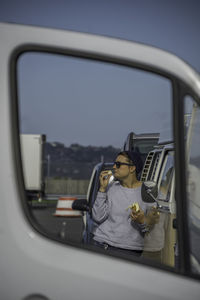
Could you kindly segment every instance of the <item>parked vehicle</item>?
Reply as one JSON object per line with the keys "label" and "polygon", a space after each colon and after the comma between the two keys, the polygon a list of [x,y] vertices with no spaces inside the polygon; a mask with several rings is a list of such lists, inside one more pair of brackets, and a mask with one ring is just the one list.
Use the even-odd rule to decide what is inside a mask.
{"label": "parked vehicle", "polygon": [[21,149],[22,159],[22,165],[24,174],[25,186],[28,198],[31,199],[40,200],[44,194],[44,184],[45,186],[43,173],[44,155],[44,149],[45,135],[29,134],[20,134]]}
{"label": "parked vehicle", "polygon": [[[159,143],[154,148],[147,156],[141,176],[141,180],[149,184],[154,183],[157,185],[158,192],[156,200],[159,210],[167,215],[169,220],[168,222],[166,246],[169,252],[169,244],[171,244],[171,258],[178,259],[178,250],[173,255],[173,244],[178,245],[177,234],[175,236],[174,232],[177,228],[176,196],[175,189],[175,185],[176,181],[175,176],[175,154],[174,150],[175,148],[174,143],[165,142]],[[188,162],[187,170],[188,174],[188,197],[190,197],[190,202],[188,205],[187,209],[190,210],[189,214],[189,226],[191,234],[196,241],[191,248],[191,259],[194,271],[199,273],[200,267],[200,257],[198,248],[199,240],[197,236],[200,232],[200,211],[198,203],[199,196],[197,180],[199,171],[190,157],[192,151],[191,146],[192,137],[196,134],[196,128],[194,134],[193,131],[198,122],[197,121],[197,108],[194,104],[191,109],[191,113],[184,116],[184,122],[185,126],[184,131],[184,138],[186,146],[186,151],[185,155]]]}
{"label": "parked vehicle", "polygon": [[[87,210],[85,214],[84,215],[84,219],[85,229],[83,235],[83,242],[86,244],[90,244],[93,236],[93,231],[95,227],[97,224],[93,221],[92,216],[92,208],[96,198],[98,190],[99,190],[99,176],[102,171],[107,170],[112,170],[113,164],[114,163],[98,163],[94,168],[91,176],[90,183],[88,189],[87,196],[87,200],[84,202],[79,204],[77,199],[74,204],[73,207],[84,211],[84,209],[82,209],[82,206],[87,204]],[[114,179],[112,175],[110,181]]]}
{"label": "parked vehicle", "polygon": [[[200,164],[199,133],[200,115],[200,75],[184,62],[172,54],[156,48],[127,41],[112,38],[53,29],[2,23],[0,27],[0,38],[1,42],[0,53],[0,114],[0,135],[2,147],[1,151],[0,190],[0,243],[1,247],[0,266],[0,283],[1,299],[68,299],[146,299],[152,300],[161,299],[199,299],[200,289],[200,273],[194,262],[195,243],[199,247],[200,231],[196,228],[195,237],[190,225],[191,215],[191,191],[195,193],[188,176],[188,165],[192,165],[196,172],[194,176],[198,184],[200,177],[199,172]],[[40,226],[28,205],[20,152],[20,138],[18,108],[19,95],[18,90],[18,61],[23,53],[43,53],[70,57],[81,58],[85,61],[97,61],[101,67],[102,61],[118,67],[125,66],[128,71],[135,69],[158,75],[169,84],[172,107],[174,140],[173,148],[166,149],[166,160],[162,160],[165,166],[170,166],[174,154],[175,160],[173,172],[169,173],[170,183],[174,180],[176,225],[179,259],[178,267],[167,263],[157,264],[153,261],[134,257],[130,258],[119,255],[107,255],[87,245],[76,243],[70,240],[66,241],[48,232],[48,226]],[[191,137],[188,150],[185,143],[184,124],[184,103],[187,96],[191,97],[195,105],[195,113],[193,125],[190,129]],[[120,127],[125,117],[122,105],[116,105],[112,110],[117,117],[118,123],[108,123],[116,130]],[[90,118],[96,122],[92,115],[95,109],[100,109],[101,103],[96,102],[97,91],[92,99],[92,105],[87,107],[85,118]],[[163,176],[159,172],[154,161],[144,178],[159,178],[161,188]],[[163,206],[168,211],[174,210],[171,186],[169,199],[162,196]],[[64,123],[66,135],[78,121],[76,114],[77,109],[73,109],[73,123]],[[89,195],[94,195],[97,188],[97,181],[92,180],[89,190]],[[128,110],[134,111],[134,96],[128,99]],[[79,95],[81,113],[85,107],[81,91]],[[58,97],[55,93],[55,101],[58,106],[71,99],[63,99],[58,103]],[[103,122],[106,117],[110,122],[110,115],[106,115],[106,108],[104,108],[105,115],[99,116]],[[77,81],[73,88],[73,92],[80,89],[81,83]],[[115,89],[126,72],[122,72],[119,80],[112,85]],[[200,198],[197,192],[195,198],[195,206],[200,205]],[[103,165],[94,170],[93,180],[103,166]],[[54,114],[48,110],[48,116],[53,123]],[[159,151],[159,146],[155,152],[161,157],[164,150]],[[76,103],[69,103],[68,107],[78,108]],[[47,105],[42,106],[43,110],[49,108],[50,100]],[[55,68],[50,68],[49,74],[56,72]],[[148,103],[154,100],[148,96]],[[74,74],[70,73],[67,82]],[[123,102],[126,95],[123,90]],[[163,174],[167,174],[163,165],[163,169]],[[105,75],[105,67],[101,73]],[[36,71],[35,82],[38,75]],[[86,86],[82,86],[82,92]],[[46,89],[51,88],[48,84]]]}

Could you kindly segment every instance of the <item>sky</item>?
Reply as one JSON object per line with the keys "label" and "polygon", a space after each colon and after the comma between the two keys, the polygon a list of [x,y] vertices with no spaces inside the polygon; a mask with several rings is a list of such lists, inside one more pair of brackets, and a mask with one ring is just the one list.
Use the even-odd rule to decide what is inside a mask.
{"label": "sky", "polygon": [[[41,132],[47,134],[49,140],[56,140],[69,145],[73,143],[103,145],[109,145],[120,146],[128,133],[133,129],[141,133],[148,130],[152,132],[163,130],[170,121],[170,105],[165,98],[169,98],[170,90],[167,83],[156,83],[157,94],[149,92],[154,84],[151,79],[144,79],[146,92],[144,90],[144,84],[140,87],[140,76],[117,68],[90,63],[85,66],[83,62],[72,62],[66,59],[66,68],[62,70],[65,63],[60,59],[50,59],[46,57],[32,56],[21,59],[19,70],[19,83],[20,87],[22,132],[34,133]],[[187,1],[183,0],[121,0],[58,0],[54,1],[46,0],[24,1],[0,0],[0,22],[8,22],[57,28],[115,37],[152,45],[171,52],[177,55],[188,63],[200,73],[200,39],[199,35],[200,23],[199,13],[200,9],[200,1],[196,0]],[[138,99],[134,104],[139,113],[134,116],[135,122],[130,123],[131,115],[126,111],[126,118],[119,121],[119,116],[116,120],[117,112],[112,108],[120,105],[121,100],[126,93],[125,103],[129,103],[133,91],[131,82],[137,82],[134,92]],[[143,122],[138,126],[139,122],[137,118],[144,107],[143,99],[149,95],[155,98],[154,107],[158,107],[158,98],[162,98],[163,90],[167,94],[160,103],[160,113],[158,117],[154,113],[152,108],[151,118],[144,114],[144,120],[148,120],[147,124]],[[92,106],[92,98],[96,98],[96,103],[101,103],[98,108],[100,114],[87,115],[87,108]],[[57,73],[63,73],[62,78],[68,76],[69,88],[66,88],[66,82],[56,82]],[[83,102],[79,101],[75,109],[72,104],[81,99],[80,90],[84,93]],[[103,86],[103,93],[100,86],[93,80],[94,75]],[[43,88],[39,93],[38,89],[41,78],[43,82]],[[33,117],[34,113],[38,112],[38,107],[42,108],[37,115],[37,122]],[[68,106],[64,106],[64,93],[67,99]],[[79,89],[73,84],[79,79]],[[49,103],[41,102],[45,97],[49,99]],[[48,75],[52,69],[56,70],[52,76]],[[60,101],[53,104],[53,96]],[[58,103],[62,104],[62,110],[58,111]],[[73,75],[69,77],[66,70],[74,74],[74,82]],[[162,118],[164,120],[162,126],[158,128]],[[55,115],[50,115],[49,106]],[[76,121],[72,116],[72,112],[76,115]],[[69,102],[72,111],[68,112]],[[99,115],[108,115],[99,119]],[[108,87],[105,80],[109,80],[109,87]],[[54,81],[54,89],[50,88]],[[120,106],[119,113],[124,110]],[[109,79],[113,77],[113,84]],[[123,120],[124,126],[120,125]],[[104,104],[101,99],[105,99]],[[109,99],[113,98],[115,102]],[[34,83],[31,87],[30,83]]]}

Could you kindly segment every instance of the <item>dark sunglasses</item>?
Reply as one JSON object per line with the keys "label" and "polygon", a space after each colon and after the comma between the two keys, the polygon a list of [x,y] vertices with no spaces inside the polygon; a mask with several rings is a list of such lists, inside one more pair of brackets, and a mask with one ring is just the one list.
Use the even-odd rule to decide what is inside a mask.
{"label": "dark sunglasses", "polygon": [[115,165],[117,166],[115,167],[119,169],[121,166],[122,165],[133,166],[133,164],[125,163],[117,161],[115,161],[114,164]]}

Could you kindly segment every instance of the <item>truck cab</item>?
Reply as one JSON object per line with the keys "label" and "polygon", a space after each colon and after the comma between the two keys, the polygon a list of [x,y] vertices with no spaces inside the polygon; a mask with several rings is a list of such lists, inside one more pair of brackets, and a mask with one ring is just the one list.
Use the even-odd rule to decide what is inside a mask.
{"label": "truck cab", "polygon": [[122,149],[125,151],[132,151],[137,152],[139,153],[143,163],[144,163],[147,155],[154,147],[158,142],[160,134],[158,133],[147,133],[137,134],[133,132],[130,132],[127,137],[124,143],[124,145]]}

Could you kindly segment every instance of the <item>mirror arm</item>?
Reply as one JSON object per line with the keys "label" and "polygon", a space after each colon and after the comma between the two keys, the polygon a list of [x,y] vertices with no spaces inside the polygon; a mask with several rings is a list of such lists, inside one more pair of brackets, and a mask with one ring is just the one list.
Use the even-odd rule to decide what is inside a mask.
{"label": "mirror arm", "polygon": [[151,192],[151,190],[149,189],[147,189],[147,192],[154,200],[158,205],[157,200]]}

